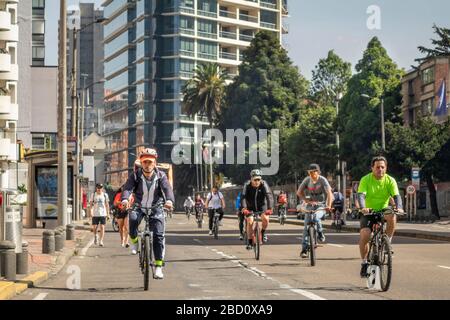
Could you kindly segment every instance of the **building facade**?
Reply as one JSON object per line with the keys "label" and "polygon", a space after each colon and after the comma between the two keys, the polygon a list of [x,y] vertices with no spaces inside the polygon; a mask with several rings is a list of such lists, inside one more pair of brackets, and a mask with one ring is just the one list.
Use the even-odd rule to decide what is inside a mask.
{"label": "building facade", "polygon": [[10,172],[13,168],[12,164],[18,160],[17,133],[17,124],[19,113],[18,95],[19,65],[18,58],[19,54],[18,50],[19,32],[18,15],[18,0],[1,0],[0,3],[0,188],[8,188],[13,187],[10,183]]}
{"label": "building facade", "polygon": [[[408,125],[413,125],[420,116],[427,115],[434,115],[437,106],[439,102],[439,90],[444,80],[446,84],[446,90],[447,102],[450,102],[450,56],[445,57],[431,58],[422,63],[417,69],[409,71],[402,79],[402,106],[404,122]],[[444,116],[435,117],[435,121],[443,121],[448,119],[448,114]]]}
{"label": "building facade", "polygon": [[226,69],[231,76],[236,75],[243,58],[243,53],[259,30],[267,30],[276,33],[281,42],[282,34],[287,31],[283,24],[283,17],[287,15],[287,1],[279,0],[142,0],[135,1],[119,0],[106,0],[103,4],[105,17],[109,19],[104,25],[105,65],[105,96],[104,135],[107,143],[106,168],[106,180],[116,188],[124,182],[140,148],[144,146],[155,146],[158,150],[161,162],[170,162],[172,149],[175,142],[171,141],[172,132],[176,129],[181,129],[184,141],[190,143],[193,138],[195,125],[207,125],[206,119],[190,118],[181,113],[181,91],[183,86],[194,74],[194,69],[198,64],[216,62]]}

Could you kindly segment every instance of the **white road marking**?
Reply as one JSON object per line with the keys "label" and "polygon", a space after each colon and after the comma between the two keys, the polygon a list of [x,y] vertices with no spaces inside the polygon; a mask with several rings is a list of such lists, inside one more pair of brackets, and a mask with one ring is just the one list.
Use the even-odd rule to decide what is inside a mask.
{"label": "white road marking", "polygon": [[342,248],[345,246],[334,244],[328,243],[327,245],[337,247]]}
{"label": "white road marking", "polygon": [[202,244],[203,242],[198,239],[194,239],[192,240],[198,243]]}
{"label": "white road marking", "polygon": [[81,257],[86,255],[87,250],[92,246],[94,242],[94,238],[92,238],[90,242],[82,249],[79,256],[81,256]]}
{"label": "white road marking", "polygon": [[202,285],[196,284],[189,284],[190,287],[199,287]]}
{"label": "white road marking", "polygon": [[44,300],[45,298],[48,294],[49,293],[42,293],[38,294],[35,298],[32,299],[35,300]]}
{"label": "white road marking", "polygon": [[438,267],[446,269],[450,269],[450,267],[444,266],[438,266]]}

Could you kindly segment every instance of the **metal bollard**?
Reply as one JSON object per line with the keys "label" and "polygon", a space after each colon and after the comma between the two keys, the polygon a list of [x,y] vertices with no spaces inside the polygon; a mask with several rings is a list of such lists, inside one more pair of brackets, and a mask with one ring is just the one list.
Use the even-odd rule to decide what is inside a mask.
{"label": "metal bollard", "polygon": [[43,232],[42,251],[42,253],[47,254],[53,254],[55,251],[55,232],[52,230],[47,230]]}
{"label": "metal bollard", "polygon": [[58,228],[56,229],[55,230],[55,251],[61,251],[63,249],[64,243],[63,235],[60,228],[59,230]]}
{"label": "metal bollard", "polygon": [[67,224],[66,231],[66,240],[74,240],[75,238],[75,225],[71,224],[69,224],[68,226]]}
{"label": "metal bollard", "polygon": [[7,280],[16,281],[16,262],[15,243],[10,241],[0,241],[0,255],[2,256],[1,261],[1,274]]}
{"label": "metal bollard", "polygon": [[28,242],[24,241],[23,243],[22,241],[22,251],[23,252],[16,254],[16,265],[17,269],[16,270],[17,274],[28,274]]}

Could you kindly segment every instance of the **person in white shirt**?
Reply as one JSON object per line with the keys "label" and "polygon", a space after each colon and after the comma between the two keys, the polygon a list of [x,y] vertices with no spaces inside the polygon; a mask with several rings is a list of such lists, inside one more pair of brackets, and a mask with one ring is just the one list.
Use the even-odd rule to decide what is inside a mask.
{"label": "person in white shirt", "polygon": [[192,212],[193,209],[195,204],[193,200],[192,200],[190,196],[187,198],[186,199],[184,203],[185,213],[187,214],[189,209]]}
{"label": "person in white shirt", "polygon": [[[96,245],[98,244],[103,247],[104,245],[103,241],[104,237],[105,231],[106,218],[110,219],[109,197],[103,190],[103,184],[96,184],[96,192],[91,196],[90,203],[90,217],[92,217],[92,222],[94,229],[94,233],[95,237],[94,242]],[[97,236],[98,225],[100,225],[100,240],[98,243],[98,234]]]}
{"label": "person in white shirt", "polygon": [[216,186],[214,186],[211,190],[211,191],[207,196],[207,200],[205,205],[208,209],[209,223],[209,235],[212,235],[212,227],[214,216],[213,217],[214,211],[212,210],[217,209],[220,214],[219,223],[222,221],[224,213],[223,209],[225,209],[225,203],[223,194],[220,192]]}

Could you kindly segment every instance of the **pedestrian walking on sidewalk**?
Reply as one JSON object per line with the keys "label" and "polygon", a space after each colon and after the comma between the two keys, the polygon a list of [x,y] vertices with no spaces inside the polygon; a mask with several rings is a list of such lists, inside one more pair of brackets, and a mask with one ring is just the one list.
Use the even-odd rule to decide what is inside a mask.
{"label": "pedestrian walking on sidewalk", "polygon": [[[91,196],[90,205],[90,217],[92,217],[92,221],[93,229],[95,237],[94,243],[99,245],[103,247],[104,245],[103,241],[104,237],[105,231],[106,218],[110,219],[109,197],[108,197],[107,193],[103,191],[103,184],[96,184],[96,192]],[[97,233],[99,224],[100,226],[100,237],[99,242]]]}

